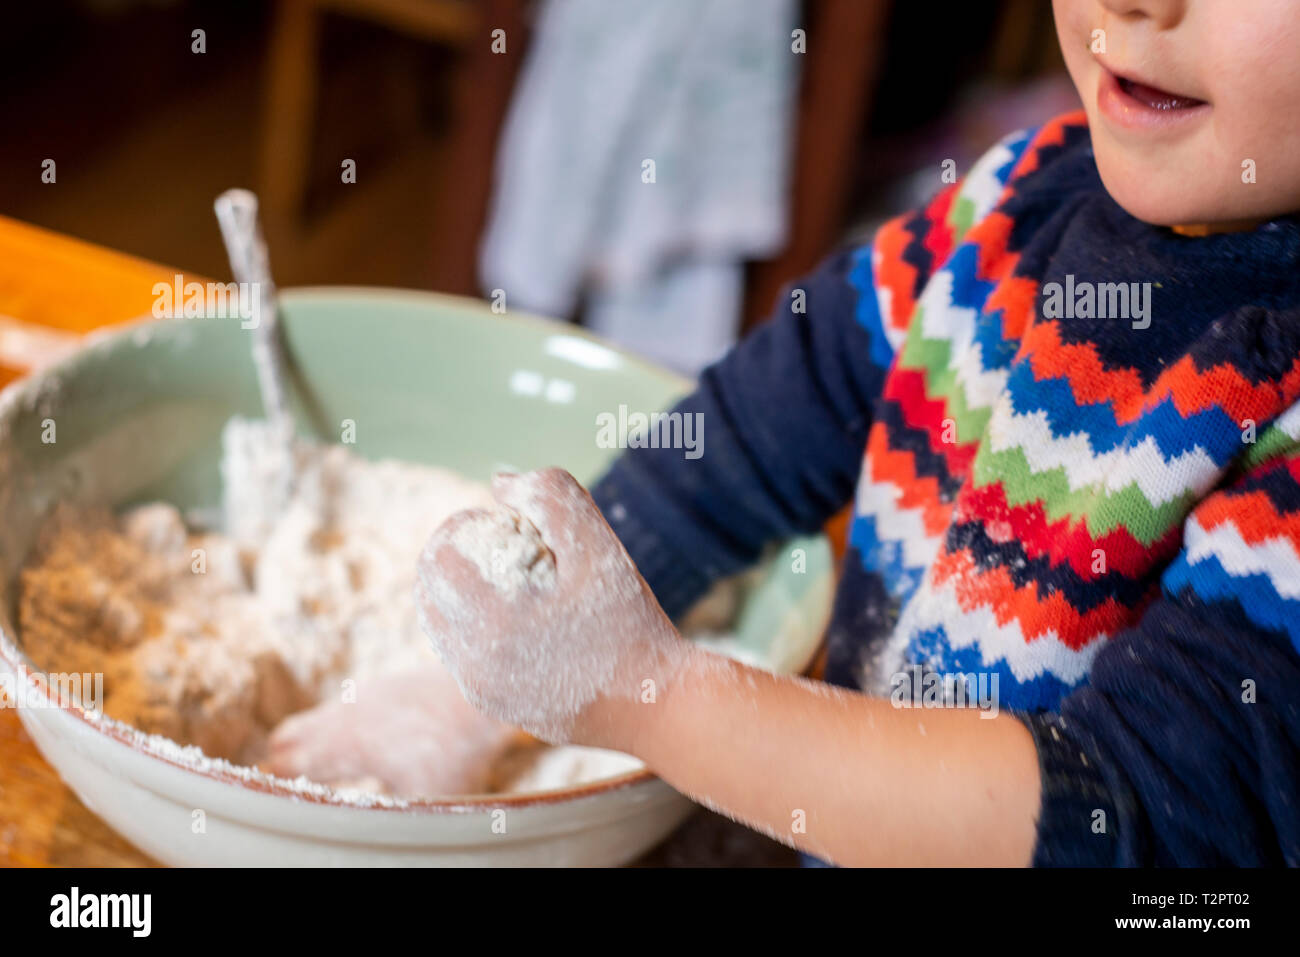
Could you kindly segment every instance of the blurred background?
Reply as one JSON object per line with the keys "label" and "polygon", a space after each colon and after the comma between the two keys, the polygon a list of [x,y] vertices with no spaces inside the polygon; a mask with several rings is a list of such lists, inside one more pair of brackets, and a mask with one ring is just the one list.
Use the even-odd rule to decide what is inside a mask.
{"label": "blurred background", "polygon": [[[247,185],[260,193],[274,270],[281,285],[344,283],[417,287],[504,299],[504,305],[579,321],[685,372],[694,372],[770,309],[784,284],[816,264],[833,246],[938,190],[943,160],[953,159],[959,172],[1001,135],[1077,105],[1057,53],[1049,6],[1041,0],[975,0],[937,4],[867,0],[47,0],[8,6],[0,39],[0,213],[201,276],[229,277],[211,200],[227,186]],[[56,183],[41,182],[42,162],[56,160]]]}

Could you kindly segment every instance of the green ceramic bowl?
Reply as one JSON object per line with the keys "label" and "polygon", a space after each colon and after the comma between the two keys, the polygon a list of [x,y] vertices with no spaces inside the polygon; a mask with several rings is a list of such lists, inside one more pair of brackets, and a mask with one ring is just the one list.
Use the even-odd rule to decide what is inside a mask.
{"label": "green ceramic bowl", "polygon": [[[689,388],[687,381],[563,325],[524,316],[494,314],[479,302],[414,292],[332,288],[285,291],[281,311],[301,435],[337,442],[347,431],[360,455],[442,465],[481,480],[503,466],[523,470],[558,464],[588,483],[619,453],[598,443],[598,414],[664,409]],[[164,498],[186,509],[213,509],[221,498],[217,467],[222,426],[233,415],[261,414],[247,331],[237,319],[195,318],[140,322],[96,337],[70,358],[9,388],[0,399],[0,662],[12,671],[24,664],[16,620],[15,580],[42,519],[59,499],[116,506]],[[48,757],[108,821],[165,861],[220,863],[222,854],[152,839],[133,823],[143,791],[187,821],[190,780],[158,776],[137,760],[151,750],[76,716],[55,710],[22,712],[23,719]],[[815,652],[830,604],[831,560],[825,540],[811,538],[788,546],[805,549],[806,569],[797,574],[786,550],[773,558],[750,591],[737,626],[744,653],[778,671],[802,670]],[[373,821],[354,834],[362,857],[323,850],[306,824],[276,853],[304,863],[373,861]],[[574,850],[583,846],[577,835],[601,785],[549,796],[541,803],[575,802],[571,817],[553,815],[530,840],[563,831]],[[650,835],[624,840],[636,827],[611,817],[604,851],[555,851],[541,860],[598,863],[628,856]],[[272,817],[293,833],[296,818],[275,807],[254,813],[227,794],[232,831],[266,829]],[[412,804],[406,810],[474,812],[504,804],[529,806],[528,795]],[[449,835],[424,844],[395,833],[389,843],[417,861],[443,860]],[[190,768],[217,783],[303,804],[303,795]],[[612,783],[613,789],[654,780],[643,773]],[[349,815],[394,809],[346,807]],[[328,792],[307,803],[337,805]],[[335,844],[351,824],[329,829]],[[482,854],[472,850],[455,859],[475,862]],[[110,742],[143,755],[109,749]]]}

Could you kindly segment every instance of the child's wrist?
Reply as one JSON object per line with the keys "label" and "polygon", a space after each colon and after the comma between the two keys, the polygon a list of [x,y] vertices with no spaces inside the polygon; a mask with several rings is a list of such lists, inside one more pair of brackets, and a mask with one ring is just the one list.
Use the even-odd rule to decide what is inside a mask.
{"label": "child's wrist", "polygon": [[666,706],[667,693],[692,660],[695,647],[674,632],[669,638],[646,642],[639,646],[636,654],[620,666],[618,676],[609,689],[588,706],[574,725],[573,743],[620,751],[642,757],[660,723],[657,719],[661,708]]}

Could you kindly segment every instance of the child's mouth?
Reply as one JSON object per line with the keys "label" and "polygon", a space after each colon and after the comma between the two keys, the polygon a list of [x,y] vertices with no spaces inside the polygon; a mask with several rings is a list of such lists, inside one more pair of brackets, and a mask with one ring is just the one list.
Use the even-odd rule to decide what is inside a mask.
{"label": "child's mouth", "polygon": [[1116,77],[1120,90],[1135,100],[1151,109],[1163,111],[1186,109],[1204,105],[1204,101],[1172,93],[1121,77]]}
{"label": "child's mouth", "polygon": [[1167,128],[1205,114],[1211,105],[1203,100],[1182,94],[1171,92],[1103,69],[1098,95],[1098,105],[1102,112],[1119,125],[1133,129],[1156,129]]}

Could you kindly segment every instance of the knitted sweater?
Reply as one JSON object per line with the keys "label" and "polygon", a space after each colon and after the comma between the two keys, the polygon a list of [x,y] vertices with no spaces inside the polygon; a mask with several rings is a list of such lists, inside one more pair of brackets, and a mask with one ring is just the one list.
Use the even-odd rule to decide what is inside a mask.
{"label": "knitted sweater", "polygon": [[1300,267],[1300,219],[1286,216],[1250,232],[1189,238],[1132,219],[1103,190],[1082,113],[1006,139],[926,207],[884,225],[869,244],[840,250],[778,304],[777,315],[707,372],[678,410],[704,414],[704,455],[663,448],[628,451],[592,492],[669,615],[677,616],[716,579],[751,565],[770,542],[815,530],[853,499],[849,542],[828,631],[827,681],[884,694],[907,671],[976,678],[1028,726],[1038,747],[1043,791],[1034,861],[1038,864],[1300,864]]}

